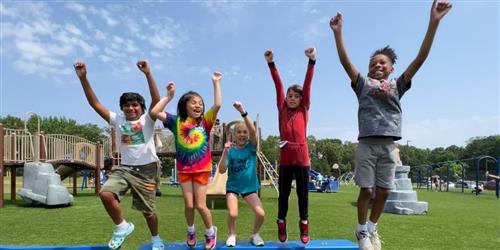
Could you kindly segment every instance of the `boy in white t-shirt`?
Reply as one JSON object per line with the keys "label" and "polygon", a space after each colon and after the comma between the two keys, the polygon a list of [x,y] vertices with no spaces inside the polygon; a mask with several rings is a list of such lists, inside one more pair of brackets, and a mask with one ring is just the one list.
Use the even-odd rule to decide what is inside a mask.
{"label": "boy in white t-shirt", "polygon": [[[133,232],[135,226],[123,218],[120,203],[126,192],[131,189],[133,200],[132,208],[142,212],[152,235],[152,250],[164,250],[164,245],[158,233],[158,222],[155,210],[155,195],[158,169],[157,165],[158,159],[155,148],[153,134],[155,121],[150,117],[149,112],[145,112],[145,100],[140,94],[131,92],[123,93],[120,99],[120,108],[124,113],[117,114],[107,109],[104,105],[100,103],[93,91],[86,76],[87,70],[84,62],[75,62],[74,67],[77,75],[81,83],[87,99],[89,103],[99,115],[113,126],[120,143],[121,165],[112,169],[108,179],[99,195],[106,210],[116,226],[111,239],[108,244],[110,249],[116,249],[120,248],[125,238]],[[137,62],[137,66],[146,76],[152,100],[150,110],[160,99],[159,93],[147,61],[141,60]]]}

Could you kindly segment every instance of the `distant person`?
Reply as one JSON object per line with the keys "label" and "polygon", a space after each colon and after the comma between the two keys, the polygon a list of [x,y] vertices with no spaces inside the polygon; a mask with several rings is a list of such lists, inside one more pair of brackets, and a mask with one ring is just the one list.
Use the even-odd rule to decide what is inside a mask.
{"label": "distant person", "polygon": [[265,213],[261,202],[257,193],[260,186],[257,174],[257,157],[256,152],[257,148],[257,136],[255,127],[247,112],[241,103],[237,101],[233,105],[243,118],[244,122],[239,122],[234,125],[234,132],[235,144],[226,141],[223,152],[219,162],[219,173],[224,174],[227,170],[228,176],[226,186],[226,200],[228,211],[228,229],[229,233],[225,246],[232,247],[236,246],[236,221],[238,214],[238,196],[241,196],[251,208],[255,215],[252,234],[250,238],[251,245],[259,246],[264,246],[264,241],[258,233],[264,221]]}
{"label": "distant person", "polygon": [[497,181],[500,181],[500,176],[490,174],[488,173],[490,172],[486,171],[486,177],[487,179],[490,178]]}
{"label": "distant person", "polygon": [[181,96],[178,102],[176,115],[163,111],[168,103],[172,100],[175,93],[175,85],[172,81],[167,84],[167,96],[163,97],[151,111],[152,117],[157,118],[163,122],[164,127],[169,129],[174,135],[176,150],[176,157],[178,177],[181,187],[185,204],[184,212],[187,224],[187,234],[186,244],[191,248],[195,247],[197,241],[196,236],[196,231],[194,223],[196,207],[205,225],[205,249],[210,250],[216,246],[217,238],[217,227],[213,225],[212,215],[206,204],[206,197],[207,187],[212,169],[212,158],[210,144],[210,133],[216,119],[222,103],[220,84],[222,77],[222,73],[213,71],[212,80],[214,95],[214,105],[205,113],[205,104],[201,96],[197,93],[193,91],[189,91]]}
{"label": "distant person", "polygon": [[277,228],[278,226],[278,238],[280,242],[284,242],[288,240],[286,218],[288,210],[288,203],[292,185],[292,181],[295,176],[296,184],[296,191],[298,198],[300,239],[302,243],[307,244],[310,239],[308,231],[309,226],[308,213],[308,180],[310,165],[307,140],[307,126],[310,103],[311,86],[313,77],[316,60],[316,48],[309,48],[305,50],[305,56],[309,59],[305,79],[302,86],[296,84],[289,87],[285,94],[283,84],[274,61],[274,55],[271,50],[267,50],[264,55],[269,67],[276,91],[277,105],[279,118],[280,144],[280,161],[278,182],[279,186],[278,209]]}
{"label": "distant person", "polygon": [[214,126],[212,130],[213,136],[213,141],[214,149],[220,150],[220,145],[222,137],[222,130],[219,119],[216,119],[215,122]]}
{"label": "distant person", "polygon": [[[111,111],[99,102],[87,78],[87,70],[84,62],[76,62],[74,68],[83,88],[87,100],[92,108],[107,122],[114,127],[116,135],[120,143],[121,165],[112,169],[108,180],[104,185],[99,195],[108,214],[116,225],[108,245],[110,249],[119,249],[128,235],[134,231],[135,226],[131,222],[127,222],[122,215],[122,211],[120,207],[120,202],[124,197],[127,190],[131,190],[133,199],[132,208],[142,212],[150,231],[153,250],[161,250],[165,248],[158,232],[158,221],[155,211],[155,192],[158,159],[155,148],[153,136],[155,119],[150,116],[146,109],[144,98],[140,94],[131,92],[123,93],[120,98],[120,108],[123,113],[118,114]],[[150,70],[149,63],[141,59],[137,64],[139,70],[143,72],[146,77],[152,100],[150,110],[160,99],[156,84]]]}
{"label": "distant person", "polygon": [[[394,142],[401,138],[402,111],[400,101],[404,94],[412,85],[412,79],[429,54],[436,31],[441,20],[453,6],[446,1],[439,2],[435,0],[432,4],[428,29],[417,56],[397,79],[389,80],[390,74],[394,71],[394,67],[397,57],[393,49],[387,46],[374,52],[370,58],[367,77],[363,76],[351,62],[344,45],[342,30],[343,18],[339,12],[330,21],[330,26],[333,31],[339,59],[350,80],[350,84],[357,97],[359,106],[358,113],[359,142],[355,156],[355,177],[356,183],[360,188],[357,204],[358,222],[355,233],[360,249],[381,249],[381,242],[376,227],[394,182],[396,163],[395,154],[396,146]],[[371,210],[369,221],[367,217],[370,199],[375,188],[376,198]],[[375,27],[383,33],[388,33],[383,27]],[[369,37],[365,35],[363,37],[369,41]]]}

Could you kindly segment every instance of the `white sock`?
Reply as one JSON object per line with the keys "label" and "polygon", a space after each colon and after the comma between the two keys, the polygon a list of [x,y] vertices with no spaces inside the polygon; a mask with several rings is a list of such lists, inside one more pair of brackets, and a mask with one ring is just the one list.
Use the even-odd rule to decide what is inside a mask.
{"label": "white sock", "polygon": [[125,231],[129,226],[129,225],[124,218],[123,220],[120,224],[116,225],[116,226],[115,230],[118,231]]}
{"label": "white sock", "polygon": [[157,236],[152,236],[151,239],[152,242],[159,240],[161,241],[161,237],[160,239],[159,235],[155,235]]}
{"label": "white sock", "polygon": [[356,231],[359,232],[364,231],[368,231],[368,228],[366,222],[365,224],[361,225],[363,224],[358,224],[356,228]]}
{"label": "white sock", "polygon": [[194,224],[190,226],[188,226],[187,230],[191,233],[195,232],[196,231],[195,228]]}
{"label": "white sock", "polygon": [[374,233],[372,232],[376,231],[376,229],[377,223],[374,223],[370,220],[368,220],[367,224],[367,228],[369,233]]}
{"label": "white sock", "polygon": [[206,236],[207,235],[211,236],[214,235],[215,231],[213,226],[209,227],[211,228],[205,229]]}
{"label": "white sock", "polygon": [[278,218],[278,222],[282,223],[286,221],[285,220],[279,219]]}
{"label": "white sock", "polygon": [[301,220],[301,223],[304,224],[308,224],[308,220]]}

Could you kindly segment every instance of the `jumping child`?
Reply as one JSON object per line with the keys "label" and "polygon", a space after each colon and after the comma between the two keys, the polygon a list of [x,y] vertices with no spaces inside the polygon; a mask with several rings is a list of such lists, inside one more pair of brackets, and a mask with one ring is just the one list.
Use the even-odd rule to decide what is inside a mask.
{"label": "jumping child", "polygon": [[238,214],[238,196],[241,195],[255,213],[253,233],[250,239],[251,243],[256,246],[264,246],[264,242],[259,234],[259,231],[264,221],[265,213],[260,200],[257,194],[260,186],[256,170],[257,164],[256,157],[257,138],[255,126],[245,110],[241,102],[236,101],[233,105],[243,118],[245,122],[239,122],[235,124],[234,129],[235,143],[229,142],[225,143],[222,155],[218,165],[219,171],[222,174],[228,171],[228,178],[226,184],[226,199],[228,211],[228,227],[229,235],[226,241],[227,247],[234,247],[236,244],[236,221]]}
{"label": "jumping child", "polygon": [[[396,162],[395,154],[396,146],[394,141],[401,139],[401,112],[400,100],[404,94],[411,86],[411,80],[428,56],[434,37],[440,21],[452,7],[447,1],[439,2],[435,0],[432,5],[428,29],[417,56],[399,78],[388,81],[389,76],[394,70],[393,66],[397,58],[393,49],[388,46],[375,51],[370,58],[367,78],[362,76],[350,60],[345,49],[342,36],[342,15],[339,13],[330,20],[330,26],[333,31],[340,61],[351,81],[351,86],[357,95],[359,106],[358,113],[359,141],[355,157],[355,180],[360,189],[357,202],[358,224],[355,233],[360,249],[381,249],[381,243],[376,226],[394,182]],[[370,198],[375,191],[375,200],[371,210],[370,217],[367,222],[367,217]]]}
{"label": "jumping child", "polygon": [[[107,122],[114,127],[116,135],[120,144],[121,162],[120,166],[113,168],[99,195],[106,210],[116,226],[111,239],[108,244],[110,249],[116,249],[120,248],[126,237],[134,231],[134,224],[126,221],[122,214],[120,203],[127,191],[131,189],[133,200],[132,208],[142,212],[152,236],[152,250],[164,250],[164,245],[158,233],[158,221],[155,211],[155,192],[158,159],[155,148],[153,136],[155,119],[145,112],[145,100],[140,94],[131,92],[123,93],[120,99],[120,108],[124,114],[117,114],[111,111],[99,102],[86,76],[87,74],[85,62],[75,62],[74,67],[83,88],[86,98],[93,109]],[[150,110],[160,99],[159,93],[148,63],[143,60],[137,61],[137,66],[146,76],[152,100]]]}
{"label": "jumping child", "polygon": [[305,244],[309,242],[308,223],[308,186],[310,163],[308,151],[307,138],[306,131],[308,119],[308,113],[310,105],[310,94],[315,62],[316,62],[316,52],[315,48],[309,48],[304,51],[309,60],[306,74],[303,86],[295,84],[289,87],[285,96],[283,84],[278,71],[273,60],[273,51],[267,50],[264,55],[267,62],[275,85],[278,111],[279,115],[280,145],[279,187],[278,216],[277,222],[278,232],[278,239],[282,242],[287,241],[286,217],[288,210],[288,203],[292,181],[295,175],[300,218],[299,222],[300,236],[301,242]]}
{"label": "jumping child", "polygon": [[167,86],[167,96],[162,98],[152,110],[151,113],[152,117],[160,119],[165,127],[173,133],[175,140],[178,177],[182,189],[185,205],[185,215],[187,223],[187,238],[186,242],[189,248],[195,247],[196,243],[196,232],[194,224],[194,209],[196,208],[200,214],[205,225],[205,249],[210,250],[214,248],[216,244],[217,234],[217,227],[213,226],[211,213],[206,204],[206,198],[207,186],[212,168],[212,161],[209,137],[212,128],[222,103],[221,98],[220,81],[223,75],[219,72],[214,72],[212,78],[214,93],[214,104],[205,114],[205,104],[202,98],[197,92],[190,91],[181,96],[178,102],[176,115],[163,111],[168,103],[172,100],[175,93],[175,83],[169,82]]}

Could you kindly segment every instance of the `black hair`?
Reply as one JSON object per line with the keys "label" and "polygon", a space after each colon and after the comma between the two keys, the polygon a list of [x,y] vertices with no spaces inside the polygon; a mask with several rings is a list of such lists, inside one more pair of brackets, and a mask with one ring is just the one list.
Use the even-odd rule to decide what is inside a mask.
{"label": "black hair", "polygon": [[145,104],[145,100],[140,94],[133,92],[126,92],[122,94],[120,98],[120,109],[123,110],[123,107],[127,102],[136,101],[139,103],[142,108],[143,113],[145,112],[146,108]]}
{"label": "black hair", "polygon": [[392,64],[395,64],[397,59],[397,56],[394,50],[388,45],[384,47],[384,48],[376,50],[371,56],[370,59],[370,63],[374,58],[374,57],[380,54],[381,54],[386,56],[391,60]]}
{"label": "black hair", "polygon": [[202,100],[203,106],[202,116],[200,116],[197,120],[197,122],[200,122],[205,112],[205,106],[203,100],[203,99],[197,92],[191,91],[186,92],[188,93],[183,94],[180,98],[178,102],[177,109],[177,113],[180,118],[181,122],[186,120],[188,116],[187,109],[186,105],[190,99],[196,96],[200,98]]}
{"label": "black hair", "polygon": [[302,96],[303,89],[301,85],[295,84],[293,85],[292,85],[288,88],[286,93],[287,93],[288,95],[289,91],[293,90],[294,92],[298,93]]}

